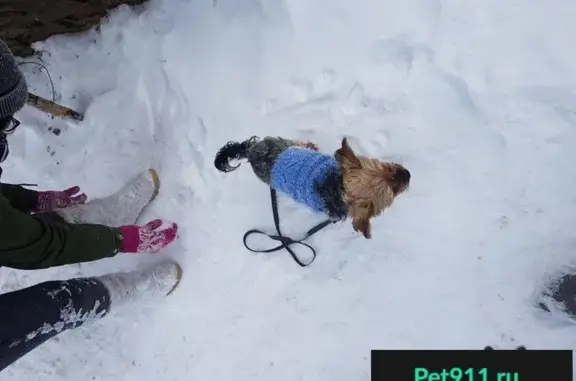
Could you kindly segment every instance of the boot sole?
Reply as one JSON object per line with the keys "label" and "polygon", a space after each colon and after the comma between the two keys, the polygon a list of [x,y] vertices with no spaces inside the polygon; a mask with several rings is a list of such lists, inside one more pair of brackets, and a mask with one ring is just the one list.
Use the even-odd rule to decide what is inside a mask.
{"label": "boot sole", "polygon": [[152,168],[149,171],[151,175],[153,181],[154,187],[154,191],[150,200],[151,203],[157,196],[159,192],[160,186],[160,179],[158,174],[156,170]]}
{"label": "boot sole", "polygon": [[166,294],[167,296],[173,293],[175,290],[179,285],[182,278],[183,271],[180,265],[176,263],[175,262],[176,270],[176,282],[172,289]]}

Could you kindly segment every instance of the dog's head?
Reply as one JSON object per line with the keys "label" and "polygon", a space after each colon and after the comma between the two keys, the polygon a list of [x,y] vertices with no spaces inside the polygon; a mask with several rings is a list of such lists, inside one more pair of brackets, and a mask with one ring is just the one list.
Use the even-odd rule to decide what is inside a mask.
{"label": "dog's head", "polygon": [[356,155],[348,144],[347,139],[343,138],[340,149],[335,152],[335,157],[339,164],[343,175],[344,195],[344,200],[348,207],[348,211],[355,231],[360,232],[367,238],[371,238],[371,232],[370,219],[380,214],[383,210],[391,205],[395,197],[403,192],[409,187],[411,175],[409,171],[401,165],[393,162],[384,162],[374,159]]}

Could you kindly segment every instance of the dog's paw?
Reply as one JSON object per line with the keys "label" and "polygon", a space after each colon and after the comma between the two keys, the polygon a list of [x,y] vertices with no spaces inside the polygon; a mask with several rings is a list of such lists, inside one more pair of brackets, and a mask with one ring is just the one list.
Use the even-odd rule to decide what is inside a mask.
{"label": "dog's paw", "polygon": [[319,151],[319,146],[311,142],[307,142],[305,145],[306,148],[316,151]]}
{"label": "dog's paw", "polygon": [[348,211],[345,205],[334,202],[334,200],[330,198],[325,198],[325,205],[329,219],[334,222],[340,222],[345,221],[348,217]]}
{"label": "dog's paw", "polygon": [[334,216],[337,221],[343,221],[347,219],[348,218],[348,214],[346,209],[338,209],[336,212],[335,216]]}

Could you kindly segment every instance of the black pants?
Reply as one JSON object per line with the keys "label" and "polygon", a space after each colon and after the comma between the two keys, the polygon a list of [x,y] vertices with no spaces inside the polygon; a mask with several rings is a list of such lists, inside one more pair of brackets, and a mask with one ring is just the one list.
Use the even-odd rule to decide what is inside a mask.
{"label": "black pants", "polygon": [[76,328],[96,319],[100,319],[108,313],[110,306],[110,296],[105,286],[94,278],[81,278],[62,281],[49,281],[24,289],[0,295],[0,372],[23,356],[62,331]]}

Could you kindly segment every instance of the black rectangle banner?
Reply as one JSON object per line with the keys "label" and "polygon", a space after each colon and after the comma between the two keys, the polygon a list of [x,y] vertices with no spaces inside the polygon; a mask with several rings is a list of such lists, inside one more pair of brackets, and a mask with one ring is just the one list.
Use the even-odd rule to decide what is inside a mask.
{"label": "black rectangle banner", "polygon": [[573,381],[573,358],[571,350],[373,350],[371,354],[371,381],[548,381]]}

